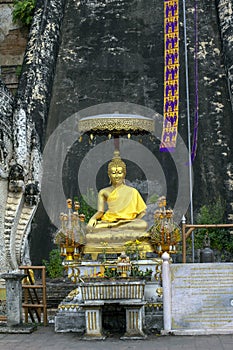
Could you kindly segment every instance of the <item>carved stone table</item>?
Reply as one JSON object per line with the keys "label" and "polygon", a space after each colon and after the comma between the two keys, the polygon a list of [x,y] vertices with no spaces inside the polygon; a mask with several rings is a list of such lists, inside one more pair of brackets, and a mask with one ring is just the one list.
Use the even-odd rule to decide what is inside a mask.
{"label": "carved stone table", "polygon": [[98,281],[82,283],[79,285],[81,289],[83,304],[82,306],[85,311],[86,331],[84,339],[103,339],[105,338],[102,327],[102,307],[106,304],[118,304],[124,306],[126,310],[126,332],[122,339],[144,339],[146,336],[143,331],[143,314],[144,310],[143,306],[147,303],[144,300],[144,293],[145,281],[141,281],[119,280],[111,281]]}

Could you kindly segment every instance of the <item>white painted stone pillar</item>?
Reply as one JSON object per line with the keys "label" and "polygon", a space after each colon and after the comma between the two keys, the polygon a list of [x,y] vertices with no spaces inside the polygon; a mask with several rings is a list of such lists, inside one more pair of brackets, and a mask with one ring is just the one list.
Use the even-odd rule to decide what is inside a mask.
{"label": "white painted stone pillar", "polygon": [[171,276],[170,265],[169,261],[170,257],[168,253],[166,251],[162,256],[163,261],[162,268],[162,275],[163,295],[163,309],[164,327],[164,331],[166,331],[166,332],[171,330]]}
{"label": "white painted stone pillar", "polygon": [[26,276],[25,274],[15,273],[6,273],[1,275],[1,278],[5,279],[6,283],[6,287],[7,309],[7,326],[11,327],[13,326],[17,326],[21,324],[22,324],[22,279]]}
{"label": "white painted stone pillar", "polygon": [[103,339],[105,338],[102,333],[102,307],[100,306],[96,306],[92,305],[86,306],[85,304],[85,316],[86,328],[86,332],[83,339]]}
{"label": "white painted stone pillar", "polygon": [[143,304],[137,305],[126,306],[126,331],[125,335],[120,339],[142,339],[146,338],[146,336],[143,331]]}

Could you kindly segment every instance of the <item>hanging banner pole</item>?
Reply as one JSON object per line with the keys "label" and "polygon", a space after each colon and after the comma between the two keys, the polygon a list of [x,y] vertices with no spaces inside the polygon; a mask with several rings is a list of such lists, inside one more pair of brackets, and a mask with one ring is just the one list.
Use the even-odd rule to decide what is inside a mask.
{"label": "hanging banner pole", "polygon": [[[185,0],[183,0],[183,8],[184,30],[184,37],[185,59],[185,65],[186,87],[186,98],[187,118],[187,122],[188,144],[188,150],[189,158],[188,162],[189,172],[189,185],[190,207],[190,221],[192,225],[194,220],[193,211],[193,197],[192,190],[193,186],[192,169],[191,148],[191,140],[190,123],[190,119],[189,88],[189,84],[188,65],[188,61],[187,42],[186,21],[186,4]],[[192,232],[192,262],[194,262],[195,253],[194,246],[195,242],[194,241],[194,232]]]}
{"label": "hanging banner pole", "polygon": [[199,109],[199,104],[198,77],[198,7],[197,0],[195,0],[194,7],[194,21],[195,31],[194,36],[195,40],[194,51],[194,71],[195,91],[195,107],[194,122],[193,141],[191,155],[192,164],[196,156],[197,147],[198,135],[198,129]]}

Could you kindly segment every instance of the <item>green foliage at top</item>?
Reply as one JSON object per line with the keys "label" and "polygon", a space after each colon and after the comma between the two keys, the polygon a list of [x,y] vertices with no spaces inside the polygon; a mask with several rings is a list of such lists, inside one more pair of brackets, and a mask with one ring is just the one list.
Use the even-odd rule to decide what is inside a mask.
{"label": "green foliage at top", "polygon": [[43,259],[41,263],[45,265],[47,274],[49,278],[58,278],[63,276],[63,271],[64,269],[62,265],[62,259],[60,255],[60,251],[58,249],[54,249],[50,251],[49,257],[49,261]]}
{"label": "green foliage at top", "polygon": [[152,194],[149,198],[147,202],[149,204],[153,204],[157,202],[159,197],[157,194]]}
{"label": "green foliage at top", "polygon": [[97,198],[98,194],[91,188],[89,189],[88,189],[86,194],[82,194],[81,198],[75,197],[74,196],[74,201],[78,201],[80,204],[80,208],[79,213],[85,215],[85,222],[87,223],[91,217],[95,214],[96,210],[96,206]]}
{"label": "green foliage at top", "polygon": [[[138,278],[136,277],[143,278],[151,278],[152,274],[152,269],[148,269],[148,268],[144,271],[140,270],[138,266],[132,266],[131,272],[130,273],[130,277]],[[104,273],[104,277],[107,278],[120,278],[121,276],[122,275],[118,272],[116,267],[110,268],[112,267],[105,267]]]}
{"label": "green foliage at top", "polygon": [[18,65],[15,72],[16,76],[19,78],[21,74],[22,70],[22,66],[20,65]]}
{"label": "green foliage at top", "polygon": [[36,3],[36,0],[14,0],[13,7],[13,22],[15,22],[19,21],[23,24],[29,27],[32,21],[35,7]]}
{"label": "green foliage at top", "polygon": [[140,270],[138,266],[133,266],[131,270],[131,272],[130,276],[135,277],[147,277],[151,278],[152,274],[152,269],[150,269],[146,268],[146,271]]}
{"label": "green foliage at top", "polygon": [[[216,249],[220,251],[226,251],[233,252],[233,238],[227,229],[219,228],[204,228],[202,229],[197,229],[195,232],[195,248],[203,248],[203,242],[207,233],[210,239],[210,245],[212,249]],[[221,224],[225,223],[225,204],[219,197],[213,204],[205,205],[201,207],[196,219],[196,224]]]}

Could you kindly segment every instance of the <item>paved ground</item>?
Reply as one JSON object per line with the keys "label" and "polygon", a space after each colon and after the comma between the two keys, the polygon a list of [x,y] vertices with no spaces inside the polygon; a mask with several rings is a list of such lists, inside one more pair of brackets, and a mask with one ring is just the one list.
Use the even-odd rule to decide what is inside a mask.
{"label": "paved ground", "polygon": [[107,338],[103,341],[84,341],[76,333],[67,333],[63,334],[54,332],[54,327],[52,326],[44,327],[42,326],[37,328],[37,330],[30,334],[0,334],[0,350],[71,350],[75,349],[82,350],[124,350],[128,349],[151,350],[233,350],[233,335],[219,335],[187,336],[150,336],[145,340],[121,340],[116,336],[114,336]]}

